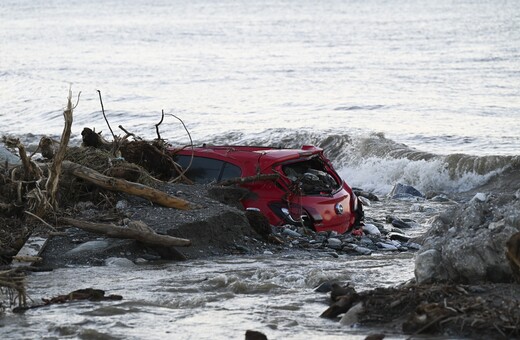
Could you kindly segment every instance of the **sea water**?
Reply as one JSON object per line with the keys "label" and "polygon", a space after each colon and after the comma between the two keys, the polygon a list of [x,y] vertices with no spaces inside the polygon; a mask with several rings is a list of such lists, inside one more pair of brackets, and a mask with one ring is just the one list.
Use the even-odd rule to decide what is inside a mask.
{"label": "sea water", "polygon": [[[328,1],[285,0],[247,1],[174,0],[10,1],[0,1],[0,134],[17,137],[33,148],[44,134],[58,139],[63,127],[63,112],[70,87],[73,93],[74,115],[72,143],[79,144],[84,126],[101,131],[105,138],[125,134],[119,126],[146,139],[157,138],[155,126],[165,114],[159,135],[174,145],[201,144],[254,144],[295,147],[310,143],[322,147],[348,184],[385,196],[397,182],[412,185],[423,192],[461,193],[478,187],[494,176],[507,176],[519,166],[520,126],[520,6],[517,1],[332,0]],[[256,328],[275,338],[340,337],[346,330],[320,317],[324,298],[312,292],[313,285],[323,277],[355,281],[362,287],[398,284],[413,277],[413,258],[403,255],[332,259],[267,257],[249,259],[235,258],[119,269],[116,276],[107,268],[70,268],[30,276],[29,289],[35,300],[90,285],[125,295],[125,302],[54,307],[9,318],[0,331],[11,337],[80,337],[162,338],[168,334],[173,338],[232,338],[242,337],[246,328]],[[429,214],[387,201],[367,210],[372,216],[399,211],[401,216],[412,215],[427,229]],[[445,207],[430,203],[423,211],[440,212]],[[110,128],[101,112],[101,98]]]}

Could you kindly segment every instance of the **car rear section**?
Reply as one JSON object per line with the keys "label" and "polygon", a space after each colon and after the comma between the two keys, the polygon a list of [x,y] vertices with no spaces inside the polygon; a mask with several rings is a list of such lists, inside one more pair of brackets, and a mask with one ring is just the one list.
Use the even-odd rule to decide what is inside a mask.
{"label": "car rear section", "polygon": [[262,206],[261,211],[267,211],[274,216],[268,216],[270,223],[276,225],[285,224],[302,225],[316,231],[335,231],[339,233],[343,233],[349,230],[356,224],[360,223],[363,217],[362,206],[351,189],[334,170],[329,160],[325,158],[321,149],[310,147],[305,148],[296,157],[289,159],[273,159],[273,163],[263,169],[263,173],[275,173],[281,175],[274,183],[274,187],[260,189],[254,184],[250,185],[251,190],[256,192],[268,189],[276,194],[261,195],[255,200],[247,200],[242,203],[247,207],[253,207],[257,204]]}

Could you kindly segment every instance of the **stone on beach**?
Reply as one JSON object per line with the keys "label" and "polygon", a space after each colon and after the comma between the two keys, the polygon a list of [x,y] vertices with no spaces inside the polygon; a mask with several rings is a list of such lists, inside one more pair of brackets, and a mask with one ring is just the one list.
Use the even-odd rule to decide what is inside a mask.
{"label": "stone on beach", "polygon": [[422,249],[417,253],[415,263],[416,267],[415,272],[416,278],[419,283],[439,282],[453,282],[470,283],[487,281],[488,282],[512,282],[512,272],[505,255],[506,243],[512,235],[520,231],[520,201],[509,194],[500,195],[491,195],[484,201],[475,198],[462,207],[458,207],[436,218],[433,223],[432,227],[425,236]]}

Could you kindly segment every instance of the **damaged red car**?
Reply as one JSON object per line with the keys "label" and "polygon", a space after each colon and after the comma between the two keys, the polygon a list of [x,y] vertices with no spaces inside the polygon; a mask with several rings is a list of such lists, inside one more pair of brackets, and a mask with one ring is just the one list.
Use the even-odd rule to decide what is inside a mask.
{"label": "damaged red car", "polygon": [[251,194],[246,196],[241,202],[244,208],[259,211],[266,216],[270,224],[276,226],[288,224],[304,226],[318,232],[323,231],[335,231],[339,233],[345,233],[361,223],[364,217],[362,205],[347,183],[337,173],[329,160],[325,157],[322,149],[306,145],[299,149],[288,149],[268,147],[244,146],[213,146],[205,145],[201,147],[172,149],[173,158],[185,171],[185,176],[196,183],[217,183],[232,182],[250,191]]}

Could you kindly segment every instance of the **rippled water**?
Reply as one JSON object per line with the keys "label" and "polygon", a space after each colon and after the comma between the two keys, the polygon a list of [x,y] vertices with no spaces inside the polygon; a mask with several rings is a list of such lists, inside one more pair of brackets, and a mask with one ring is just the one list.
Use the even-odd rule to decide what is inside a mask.
{"label": "rippled water", "polygon": [[[404,337],[396,329],[352,328],[341,326],[338,321],[319,318],[329,305],[329,294],[315,292],[314,288],[324,281],[348,282],[360,291],[403,283],[413,278],[413,253],[377,252],[370,256],[341,255],[336,258],[327,253],[296,251],[270,255],[236,256],[178,262],[134,264],[121,260],[110,261],[107,266],[62,268],[49,272],[33,273],[28,278],[28,292],[34,303],[79,289],[91,287],[105,290],[107,294],[118,294],[124,296],[122,301],[91,302],[85,301],[32,309],[20,315],[9,313],[0,320],[0,336],[10,339],[29,338],[132,339],[241,339],[248,329],[261,331],[271,339],[301,339],[305,337],[313,339],[364,339],[366,335],[375,332],[385,332],[388,339]],[[413,219],[421,225],[409,231],[410,237],[422,234],[427,226],[429,218],[444,210],[447,203],[423,202],[405,202],[385,200],[366,207],[367,216],[382,221],[387,214]]]}
{"label": "rippled water", "polygon": [[[98,89],[102,94],[106,114],[116,134],[123,134],[118,125],[145,138],[153,138],[161,110],[167,114],[160,135],[173,143],[186,144],[190,141],[183,127],[170,113],[182,118],[196,143],[206,142],[286,145],[321,144],[348,183],[385,196],[396,182],[413,185],[422,191],[461,192],[475,188],[493,176],[519,166],[520,128],[520,7],[516,1],[335,0],[325,1],[267,0],[263,1],[151,0],[122,1],[8,0],[0,2],[0,133],[22,136],[28,144],[37,144],[39,134],[60,135],[63,124],[62,112],[70,83],[75,96],[82,92],[74,116],[73,139],[77,144],[83,127],[95,128],[110,139],[110,133],[101,113]],[[317,317],[326,307],[326,297],[311,290],[322,278],[350,281],[361,289],[398,284],[413,277],[413,260],[410,254],[330,258],[306,254],[231,258],[126,267],[65,268],[48,273],[37,273],[29,277],[29,292],[35,300],[91,286],[125,297],[122,302],[82,303],[37,309],[0,319],[0,338],[152,338],[217,339],[242,338],[247,328],[263,331],[270,339],[293,338],[363,338],[370,330],[341,328],[337,323]],[[384,219],[386,213],[415,219],[422,225],[417,235],[426,230],[430,216],[444,209],[443,204],[421,207],[406,203],[384,201],[367,209],[368,216]]]}
{"label": "rippled water", "polygon": [[[383,132],[390,138],[424,150],[443,153],[463,152],[473,154],[517,154],[520,141],[517,131],[520,127],[520,8],[516,1],[403,1],[281,1],[164,1],[25,1],[3,1],[0,5],[0,112],[2,133],[60,134],[62,127],[61,109],[65,104],[69,82],[75,92],[83,92],[76,112],[75,135],[86,125],[109,133],[101,114],[97,89],[102,91],[108,116],[115,130],[119,124],[145,137],[155,137],[154,125],[159,121],[161,110],[178,115],[186,122],[196,141],[206,141],[227,131],[240,131],[252,136],[273,127],[364,135],[370,132]],[[189,142],[182,127],[173,117],[163,125],[163,137]]]}
{"label": "rippled water", "polygon": [[[115,302],[76,302],[68,304],[48,306],[0,319],[0,332],[6,338],[53,338],[79,337],[85,339],[101,339],[111,337],[125,339],[242,339],[248,329],[260,330],[271,339],[301,339],[303,335],[313,338],[334,339],[344,338],[346,333],[354,339],[363,339],[369,329],[347,330],[336,321],[319,318],[320,314],[328,307],[328,294],[313,292],[314,288],[325,279],[353,282],[358,290],[391,285],[399,281],[410,279],[413,275],[408,264],[413,255],[407,254],[365,257],[341,257],[337,259],[304,253],[283,256],[233,257],[156,265],[143,265],[124,267],[66,268],[46,273],[35,273],[29,278],[30,293],[33,298],[54,296],[78,289],[78,282],[83,287],[94,287],[107,290],[107,294],[121,294],[124,300]],[[61,284],[57,285],[58,277]]]}

